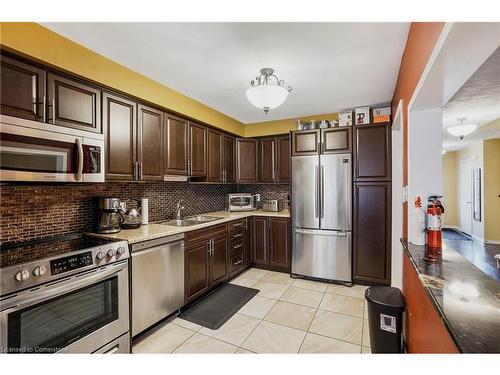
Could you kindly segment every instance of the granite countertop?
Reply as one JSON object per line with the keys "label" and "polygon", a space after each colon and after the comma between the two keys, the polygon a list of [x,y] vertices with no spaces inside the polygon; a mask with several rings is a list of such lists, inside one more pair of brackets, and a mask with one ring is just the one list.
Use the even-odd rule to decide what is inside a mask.
{"label": "granite countertop", "polygon": [[290,214],[289,210],[285,210],[278,212],[267,212],[260,210],[255,211],[235,212],[220,211],[200,214],[204,216],[212,216],[221,217],[222,219],[205,223],[182,227],[171,226],[163,224],[153,223],[143,225],[137,229],[123,229],[119,232],[114,234],[108,234],[86,233],[87,235],[99,238],[115,240],[126,240],[130,244],[132,244],[144,241],[167,236],[179,234],[211,226],[231,221],[254,216],[277,217],[282,217],[289,218]]}
{"label": "granite countertop", "polygon": [[453,248],[451,243],[443,239],[442,258],[435,262],[430,262],[425,259],[426,246],[417,246],[402,239],[403,247],[408,255],[427,293],[436,307],[453,339],[461,352],[468,353],[500,353],[500,284],[477,268]]}

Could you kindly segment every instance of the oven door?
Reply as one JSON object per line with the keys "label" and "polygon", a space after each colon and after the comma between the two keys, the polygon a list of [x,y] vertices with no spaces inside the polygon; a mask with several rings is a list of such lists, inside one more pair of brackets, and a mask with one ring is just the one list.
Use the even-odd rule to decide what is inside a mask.
{"label": "oven door", "polygon": [[124,261],[98,269],[79,274],[19,293],[11,298],[5,298],[1,305],[0,318],[0,346],[3,353],[53,353],[57,352],[76,353],[93,353],[129,331],[129,309],[128,262]]}
{"label": "oven door", "polygon": [[104,162],[103,158],[104,142],[99,139],[86,138],[83,134],[67,134],[29,127],[0,123],[0,181],[43,181],[66,182],[99,182],[104,181]]}

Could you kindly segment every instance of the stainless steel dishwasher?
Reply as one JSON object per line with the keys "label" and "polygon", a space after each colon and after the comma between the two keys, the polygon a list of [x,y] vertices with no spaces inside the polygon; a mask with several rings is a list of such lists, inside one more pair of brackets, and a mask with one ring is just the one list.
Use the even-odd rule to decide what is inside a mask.
{"label": "stainless steel dishwasher", "polygon": [[184,298],[184,234],[150,240],[132,245],[132,336],[136,335],[180,308],[183,304]]}

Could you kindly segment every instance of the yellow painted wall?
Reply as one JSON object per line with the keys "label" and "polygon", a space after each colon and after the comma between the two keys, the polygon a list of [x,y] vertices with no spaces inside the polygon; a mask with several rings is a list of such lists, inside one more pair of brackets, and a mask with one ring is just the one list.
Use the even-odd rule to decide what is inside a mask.
{"label": "yellow painted wall", "polygon": [[40,61],[76,74],[148,101],[235,134],[244,137],[244,124],[230,117],[119,64],[48,29],[38,24],[21,22],[12,23],[2,22],[0,26],[0,42],[3,48],[17,52],[36,59]]}
{"label": "yellow painted wall", "polygon": [[444,221],[443,225],[446,227],[453,226],[459,226],[457,206],[458,201],[457,194],[457,183],[458,179],[457,170],[457,151],[447,152],[443,155],[442,161],[443,165],[442,169],[443,173],[443,204],[445,208]]}
{"label": "yellow painted wall", "polygon": [[[263,122],[246,124],[245,127],[245,137],[250,137],[271,135],[287,133],[292,130],[297,130],[296,124],[297,118],[291,118],[287,119]],[[338,119],[338,113],[329,113],[327,114],[322,114],[310,116],[298,117],[305,121],[316,120],[317,124],[321,120],[334,120]]]}
{"label": "yellow painted wall", "polygon": [[500,241],[500,155],[500,139],[493,139],[489,140],[485,140],[483,145],[484,159],[484,235],[486,240],[493,241]]}

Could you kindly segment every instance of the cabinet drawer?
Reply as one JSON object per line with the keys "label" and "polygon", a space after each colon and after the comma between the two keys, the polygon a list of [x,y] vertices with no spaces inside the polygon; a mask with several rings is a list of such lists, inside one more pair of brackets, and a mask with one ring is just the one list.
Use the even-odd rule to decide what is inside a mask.
{"label": "cabinet drawer", "polygon": [[233,274],[242,268],[243,264],[243,251],[239,251],[237,252],[233,252],[230,257],[229,266],[229,271],[231,275]]}
{"label": "cabinet drawer", "polygon": [[237,251],[242,251],[240,250],[244,249],[244,243],[243,239],[238,239],[240,240],[231,241],[230,246],[230,251],[232,252]]}
{"label": "cabinet drawer", "polygon": [[229,223],[229,230],[230,232],[237,231],[247,228],[246,221],[248,219],[242,219],[240,220],[234,221]]}
{"label": "cabinet drawer", "polygon": [[230,241],[238,241],[244,238],[245,237],[245,233],[243,229],[242,230],[234,231],[235,232],[230,232],[230,236],[229,234]]}
{"label": "cabinet drawer", "polygon": [[187,245],[198,242],[205,241],[216,236],[223,235],[227,233],[227,224],[220,224],[193,231],[187,232],[185,239]]}

